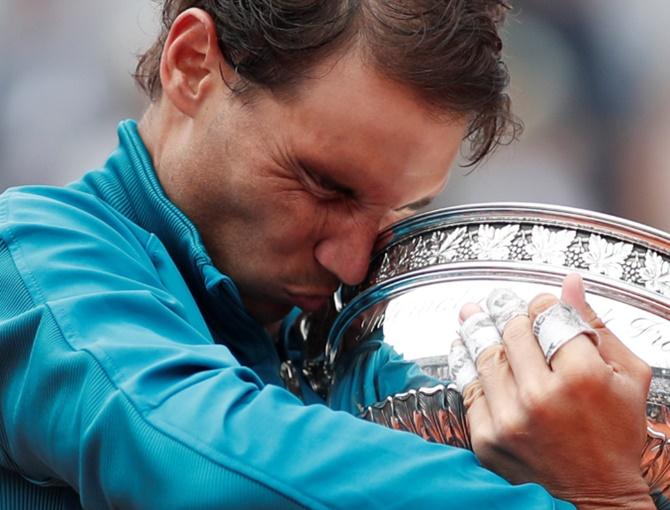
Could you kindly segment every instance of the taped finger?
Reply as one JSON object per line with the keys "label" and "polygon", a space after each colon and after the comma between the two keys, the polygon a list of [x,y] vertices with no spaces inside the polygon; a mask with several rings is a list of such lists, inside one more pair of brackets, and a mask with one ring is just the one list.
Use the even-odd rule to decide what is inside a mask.
{"label": "taped finger", "polygon": [[495,289],[489,296],[487,300],[487,308],[494,323],[501,335],[503,334],[506,327],[509,322],[519,316],[528,316],[528,303],[517,295],[516,293],[509,289],[501,288],[503,289]]}
{"label": "taped finger", "polygon": [[589,337],[596,347],[599,342],[598,333],[585,322],[577,311],[571,306],[560,301],[537,316],[533,324],[533,332],[537,338],[548,364],[550,364],[551,360],[557,351],[564,345],[578,336],[583,334]]}
{"label": "taped finger", "polygon": [[465,389],[475,381],[478,377],[475,365],[464,343],[459,339],[452,341],[451,349],[448,358],[449,377],[455,385],[457,390],[464,395]]}
{"label": "taped finger", "polygon": [[483,351],[492,346],[502,344],[502,339],[501,335],[490,316],[484,312],[479,312],[472,315],[465,320],[461,326],[460,334],[475,365]]}

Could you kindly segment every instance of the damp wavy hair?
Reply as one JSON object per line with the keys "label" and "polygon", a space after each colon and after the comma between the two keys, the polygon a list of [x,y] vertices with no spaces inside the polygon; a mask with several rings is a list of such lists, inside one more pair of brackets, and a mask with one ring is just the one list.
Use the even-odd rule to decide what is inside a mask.
{"label": "damp wavy hair", "polygon": [[241,94],[259,87],[274,89],[289,89],[299,83],[320,60],[356,44],[364,50],[365,57],[386,77],[410,86],[429,105],[439,112],[462,114],[471,118],[467,138],[470,143],[469,164],[474,165],[487,156],[497,146],[515,139],[522,127],[511,112],[509,97],[506,90],[510,77],[501,56],[502,42],[498,32],[509,6],[504,0],[165,0],[162,4],[162,23],[160,35],[150,49],[139,58],[134,78],[153,102],[161,96],[159,70],[162,50],[172,23],[180,13],[189,8],[200,8],[211,16],[216,26],[221,53],[240,78],[233,90]]}

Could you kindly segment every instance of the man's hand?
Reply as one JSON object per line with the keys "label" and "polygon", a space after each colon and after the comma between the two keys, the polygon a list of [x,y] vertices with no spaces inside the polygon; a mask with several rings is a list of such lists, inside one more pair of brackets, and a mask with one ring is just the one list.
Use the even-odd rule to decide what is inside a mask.
{"label": "man's hand", "polygon": [[[485,348],[477,360],[478,381],[468,386],[464,392],[473,448],[482,463],[514,483],[539,482],[556,496],[574,503],[580,508],[655,508],[648,494],[649,490],[640,473],[640,459],[646,432],[645,405],[651,377],[650,367],[636,356],[608,330],[585,301],[583,287],[580,276],[572,275],[564,281],[562,301],[573,306],[598,334],[597,346],[589,336],[581,334],[561,347],[548,364],[532,329],[533,319],[559,301],[556,297],[544,294],[536,297],[528,306],[528,316],[517,316],[507,323],[502,334],[502,343]],[[476,305],[466,305],[461,314],[463,319],[480,310]]]}

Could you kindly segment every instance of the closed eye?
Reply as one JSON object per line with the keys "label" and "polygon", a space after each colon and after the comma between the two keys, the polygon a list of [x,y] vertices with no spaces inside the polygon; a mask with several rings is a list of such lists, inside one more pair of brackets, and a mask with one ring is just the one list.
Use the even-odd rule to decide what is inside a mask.
{"label": "closed eye", "polygon": [[301,171],[308,181],[311,186],[318,189],[316,191],[327,196],[324,198],[339,198],[337,197],[353,198],[355,194],[354,191],[347,187],[340,184],[326,176],[323,173],[315,171],[304,164],[300,165]]}

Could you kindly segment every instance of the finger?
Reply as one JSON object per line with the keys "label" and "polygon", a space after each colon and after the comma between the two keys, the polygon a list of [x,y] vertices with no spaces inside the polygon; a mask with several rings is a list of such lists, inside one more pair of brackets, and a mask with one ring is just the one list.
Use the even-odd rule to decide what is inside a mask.
{"label": "finger", "polygon": [[490,293],[487,299],[487,309],[501,335],[510,321],[520,316],[528,316],[528,303],[517,295],[515,292],[510,289],[501,288],[495,290]]}
{"label": "finger", "polygon": [[[455,383],[457,389],[463,396],[463,404],[466,411],[466,416],[471,432],[476,429],[480,434],[484,431],[490,432],[492,428],[492,421],[481,384],[478,379],[475,366],[465,345],[462,340],[458,339],[452,342],[449,357],[449,372],[451,380]],[[475,309],[467,310],[463,318],[468,318],[468,313],[477,313],[475,304]]]}
{"label": "finger", "polygon": [[[587,319],[585,315],[588,309],[588,305],[586,302],[585,291],[583,281],[580,275],[576,273],[571,273],[565,277],[562,286],[561,300],[573,306],[582,316],[586,321]],[[593,318],[597,319],[594,314]]]}
{"label": "finger", "polygon": [[616,368],[620,366],[624,367],[630,371],[647,373],[649,369],[647,364],[639,358],[607,328],[605,324],[586,301],[584,284],[580,274],[572,273],[565,278],[562,288],[562,300],[574,307],[584,320],[598,333],[599,339],[598,349],[605,362]]}
{"label": "finger", "polygon": [[517,295],[509,289],[499,289],[491,293],[487,302],[488,309],[502,333],[502,337],[510,367],[516,381],[520,387],[540,385],[550,372],[543,353],[532,331],[531,323],[528,314],[528,305]]}
{"label": "finger", "polygon": [[482,386],[480,380],[475,380],[464,389],[463,394],[463,402],[464,406],[468,412],[473,408],[473,405],[478,406],[481,404],[487,409],[487,415],[488,413],[488,408],[485,402],[485,394]]}
{"label": "finger", "polygon": [[461,309],[459,315],[459,319],[461,324],[468,318],[473,315],[482,311],[482,308],[478,305],[474,303],[466,303]]}
{"label": "finger", "polygon": [[[472,449],[484,467],[494,468],[510,480],[515,480],[515,476],[519,471],[518,462],[514,456],[510,456],[504,449],[505,445],[500,442],[496,433],[496,426],[488,404],[486,395],[479,381],[477,381],[468,387],[464,396],[464,406],[466,410],[466,419],[470,435]],[[517,483],[522,483],[528,480],[518,478]]]}
{"label": "finger", "polygon": [[493,422],[492,418],[481,383],[477,380],[466,388],[463,394],[463,402],[466,412],[466,418],[470,432],[473,448],[477,442],[477,437],[484,438],[493,436]]}
{"label": "finger", "polygon": [[533,325],[533,329],[548,360],[547,362],[553,370],[581,370],[598,362],[602,364],[603,360],[590,335],[582,332],[589,332],[590,328],[578,318],[573,310],[562,304],[555,296],[548,294],[541,294],[532,300],[529,306],[529,318]]}
{"label": "finger", "polygon": [[477,371],[468,351],[461,339],[457,339],[452,342],[448,358],[448,367],[449,377],[456,387],[457,391],[464,394],[466,388],[477,379]]}
{"label": "finger", "polygon": [[479,377],[479,381],[485,393],[488,406],[490,411],[494,416],[498,413],[508,411],[509,404],[517,395],[516,383],[508,363],[504,347],[499,333],[489,315],[482,311],[480,306],[467,308],[462,315],[465,319],[461,328],[461,336],[475,364]]}
{"label": "finger", "polygon": [[460,329],[460,335],[468,350],[472,359],[476,364],[481,355],[490,348],[497,346],[502,347],[502,339],[490,316],[479,307],[477,305],[476,312],[474,307],[461,315],[465,318]]}

